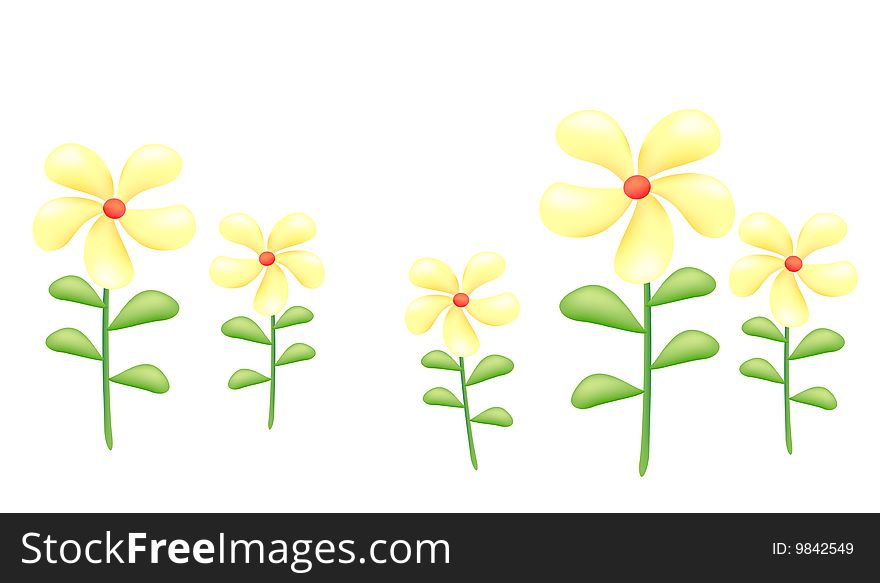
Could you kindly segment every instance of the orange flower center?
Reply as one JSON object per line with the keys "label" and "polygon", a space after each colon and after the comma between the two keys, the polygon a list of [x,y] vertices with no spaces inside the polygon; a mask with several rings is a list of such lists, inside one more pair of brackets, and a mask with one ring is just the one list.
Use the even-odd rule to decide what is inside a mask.
{"label": "orange flower center", "polygon": [[455,306],[462,308],[468,305],[469,301],[469,296],[464,293],[458,293],[453,296],[453,302]]}
{"label": "orange flower center", "polygon": [[793,255],[786,258],[784,264],[786,269],[792,272],[796,272],[800,270],[803,266],[803,262],[801,258]]}
{"label": "orange flower center", "polygon": [[644,198],[651,192],[651,183],[646,177],[639,175],[634,175],[625,180],[623,188],[626,195],[633,200],[639,200]]}
{"label": "orange flower center", "polygon": [[264,251],[266,252],[261,253],[259,257],[259,262],[264,266],[268,266],[273,265],[276,259],[274,253],[268,251]]}
{"label": "orange flower center", "polygon": [[117,198],[111,198],[106,200],[103,206],[103,211],[106,216],[114,220],[122,217],[126,211],[126,206],[124,202]]}

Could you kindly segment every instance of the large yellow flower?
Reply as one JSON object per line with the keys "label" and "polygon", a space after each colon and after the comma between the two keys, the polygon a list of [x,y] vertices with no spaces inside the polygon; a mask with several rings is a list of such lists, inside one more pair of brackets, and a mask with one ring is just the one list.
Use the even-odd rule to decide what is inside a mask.
{"label": "large yellow flower", "polygon": [[77,144],[65,144],[51,152],[45,164],[45,174],[53,181],[69,188],[95,196],[99,201],[74,196],[51,200],[38,211],[33,227],[33,236],[43,250],[55,250],[65,246],[85,222],[103,213],[89,230],[85,244],[85,263],[87,271],[94,282],[103,288],[114,289],[126,286],[133,278],[133,266],[115,223],[120,222],[129,236],[150,249],[169,250],[180,248],[192,240],[195,230],[193,214],[183,205],[147,210],[128,209],[127,205],[134,196],[148,189],[169,183],[179,175],[182,167],[181,157],[173,150],[163,145],[144,145],[131,155],[123,168],[117,190],[105,162],[92,150]]}
{"label": "large yellow flower", "polygon": [[809,313],[804,297],[795,278],[795,273],[814,292],[824,296],[835,297],[850,293],[857,285],[857,273],[853,264],[846,261],[827,264],[805,264],[805,260],[813,251],[839,243],[847,233],[847,226],[841,218],[833,214],[817,214],[805,223],[794,247],[789,233],[779,220],[766,213],[754,213],[745,218],[739,229],[740,239],[749,244],[773,252],[779,256],[759,255],[749,255],[737,261],[733,267],[730,277],[731,290],[738,296],[748,296],[756,292],[772,273],[780,271],[771,286],[770,295],[771,309],[775,319],[785,327],[799,327],[807,321]]}
{"label": "large yellow flower", "polygon": [[302,213],[293,213],[284,217],[273,226],[267,241],[255,220],[246,214],[238,213],[225,217],[220,224],[220,231],[223,237],[230,241],[247,247],[255,253],[256,257],[249,259],[222,257],[215,258],[210,267],[210,275],[213,281],[222,287],[233,288],[242,287],[252,282],[265,268],[265,273],[255,296],[254,307],[259,313],[269,316],[276,315],[286,307],[288,296],[288,286],[286,278],[278,263],[287,268],[302,285],[308,288],[317,288],[323,283],[325,273],[323,263],[315,254],[302,250],[284,250],[312,239],[316,232],[316,225],[310,217]]}
{"label": "large yellow flower", "polygon": [[551,185],[542,196],[540,211],[544,224],[557,234],[572,237],[588,237],[604,231],[622,217],[634,200],[636,207],[615,256],[615,270],[623,280],[634,283],[648,283],[662,275],[671,260],[673,245],[672,225],[666,212],[656,197],[661,197],[674,205],[697,232],[707,237],[721,237],[729,231],[734,221],[733,201],[727,188],[718,180],[706,175],[690,173],[670,175],[650,180],[656,174],[706,157],[716,151],[720,143],[720,133],[714,121],[706,114],[695,110],[684,110],[669,115],[656,124],[643,142],[638,159],[638,173],[634,172],[632,154],[626,137],[617,123],[607,114],[596,111],[581,111],[568,116],[558,125],[556,139],[563,151],[576,158],[603,166],[617,175],[623,184],[615,188],[588,188],[559,183]]}
{"label": "large yellow flower", "polygon": [[446,346],[457,356],[464,357],[474,355],[479,350],[479,340],[465,314],[465,310],[478,321],[491,326],[500,326],[511,322],[519,315],[519,304],[517,298],[510,292],[481,299],[471,299],[470,295],[480,286],[499,277],[505,269],[504,259],[496,253],[485,252],[474,255],[467,264],[463,274],[461,288],[456,276],[447,264],[436,259],[428,258],[419,259],[412,266],[409,276],[412,283],[426,289],[443,292],[448,295],[425,295],[411,302],[407,309],[405,319],[408,330],[414,334],[422,334],[428,331],[443,311],[450,308],[444,320],[443,331]]}

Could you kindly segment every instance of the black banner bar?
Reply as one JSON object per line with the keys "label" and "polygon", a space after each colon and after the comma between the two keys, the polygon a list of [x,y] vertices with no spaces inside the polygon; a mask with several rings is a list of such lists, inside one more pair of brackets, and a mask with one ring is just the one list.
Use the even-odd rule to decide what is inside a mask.
{"label": "black banner bar", "polygon": [[15,514],[2,516],[0,571],[5,581],[57,581],[86,576],[88,581],[188,581],[221,573],[242,576],[254,581],[345,581],[352,580],[415,581],[532,580],[549,581],[596,577],[600,581],[630,581],[637,577],[674,577],[676,581],[711,581],[733,577],[763,578],[770,576],[800,577],[802,581],[825,579],[847,581],[875,571],[880,564],[880,521],[875,514],[249,514]]}

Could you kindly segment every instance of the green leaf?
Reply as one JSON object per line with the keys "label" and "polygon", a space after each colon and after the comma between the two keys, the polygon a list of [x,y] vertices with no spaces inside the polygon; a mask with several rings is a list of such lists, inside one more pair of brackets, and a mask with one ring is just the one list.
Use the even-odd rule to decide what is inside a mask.
{"label": "green leaf", "polygon": [[586,409],[599,405],[635,396],[641,394],[643,391],[613,376],[604,374],[594,374],[584,378],[578,385],[571,396],[571,402],[574,407],[581,409]]}
{"label": "green leaf", "polygon": [[291,326],[310,322],[314,317],[313,313],[307,308],[299,306],[294,306],[285,311],[285,313],[275,322],[275,328],[279,329]]}
{"label": "green leaf", "polygon": [[772,321],[765,317],[755,317],[746,321],[742,326],[742,331],[748,335],[767,339],[780,342],[784,342],[785,338],[783,334]]}
{"label": "green leaf", "polygon": [[312,347],[303,343],[295,343],[286,349],[275,365],[280,366],[307,360],[315,357],[316,353]]}
{"label": "green leaf", "polygon": [[589,285],[574,290],[564,297],[560,303],[560,311],[567,317],[573,320],[595,324],[632,332],[644,333],[641,325],[627,306],[615,293],[604,287],[596,285]]}
{"label": "green leaf", "polygon": [[99,308],[104,308],[103,302],[91,285],[86,282],[83,278],[72,275],[67,275],[53,282],[49,287],[49,292],[51,296],[59,300],[68,301]]}
{"label": "green leaf", "polygon": [[710,275],[697,268],[685,267],[674,272],[663,282],[650,301],[650,306],[656,306],[707,295],[716,289],[716,282]]}
{"label": "green leaf", "polygon": [[481,360],[472,372],[466,384],[468,386],[474,385],[490,379],[510,373],[514,367],[514,363],[509,359],[503,356],[497,355],[489,355]]}
{"label": "green leaf", "polygon": [[427,391],[423,396],[423,400],[426,404],[433,405],[460,408],[464,406],[457,397],[452,392],[445,388],[441,387],[436,387]]}
{"label": "green leaf", "polygon": [[228,382],[228,387],[235,390],[269,381],[269,378],[257,372],[250,369],[240,369],[231,376]]}
{"label": "green leaf", "polygon": [[239,316],[226,321],[221,327],[221,332],[225,335],[232,338],[244,340],[271,346],[271,342],[258,324],[248,317]]}
{"label": "green leaf", "polygon": [[502,427],[508,427],[513,424],[513,420],[510,414],[504,409],[500,407],[491,407],[471,419],[472,422],[499,426]]}
{"label": "green leaf", "polygon": [[719,344],[713,337],[703,332],[695,330],[687,330],[673,337],[654,362],[651,368],[655,370],[684,363],[711,358],[719,352]]}
{"label": "green leaf", "polygon": [[824,328],[819,328],[806,335],[788,359],[793,360],[805,358],[821,354],[838,351],[844,346],[845,342],[843,337],[835,331]]}
{"label": "green leaf", "polygon": [[790,398],[793,401],[818,407],[827,410],[834,410],[837,406],[837,401],[833,394],[826,387],[812,387]]}
{"label": "green leaf", "polygon": [[179,305],[174,299],[162,292],[154,290],[148,290],[139,293],[132,297],[109,326],[109,331],[117,330],[153,322],[166,320],[175,316],[179,311]]}
{"label": "green leaf", "polygon": [[95,360],[102,360],[102,357],[91,341],[79,330],[72,328],[64,328],[54,332],[47,337],[46,342],[47,347],[54,351],[64,353]]}
{"label": "green leaf", "polygon": [[155,366],[147,364],[141,364],[131,368],[108,379],[116,383],[141,389],[158,394],[166,393],[170,387],[167,377]]}
{"label": "green leaf", "polygon": [[764,359],[760,358],[753,358],[744,362],[740,367],[740,372],[745,376],[782,384],[784,380],[770,363]]}
{"label": "green leaf", "polygon": [[421,358],[421,363],[424,367],[428,368],[450,370],[459,371],[460,369],[459,364],[449,355],[443,351],[439,350],[433,350]]}

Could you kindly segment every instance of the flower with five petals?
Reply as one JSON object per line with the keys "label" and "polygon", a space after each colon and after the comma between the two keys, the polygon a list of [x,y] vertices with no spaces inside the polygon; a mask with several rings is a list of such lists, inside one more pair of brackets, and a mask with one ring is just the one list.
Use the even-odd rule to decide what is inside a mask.
{"label": "flower with five petals", "polygon": [[97,285],[109,289],[119,289],[131,282],[134,272],[131,260],[116,225],[117,221],[131,237],[146,247],[158,250],[176,250],[192,241],[195,231],[195,221],[189,209],[182,205],[146,210],[126,208],[132,197],[146,190],[169,183],[179,175],[183,164],[180,157],[173,149],[160,145],[144,145],[131,155],[123,168],[116,189],[106,164],[95,152],[79,144],[65,144],[51,152],[45,164],[45,173],[53,182],[93,196],[99,200],[76,197],[65,197],[52,200],[40,208],[34,221],[33,234],[38,246],[45,250],[55,250],[64,247],[85,222],[99,215],[87,234],[85,245],[85,264],[88,274]]}
{"label": "flower with five petals", "polygon": [[744,219],[739,230],[740,238],[748,244],[773,252],[778,256],[758,254],[743,257],[734,264],[730,277],[731,290],[738,296],[748,296],[754,294],[771,275],[779,271],[771,286],[770,293],[771,310],[775,319],[785,327],[797,327],[806,323],[809,314],[807,305],[796,279],[795,274],[812,291],[823,296],[834,297],[845,295],[851,292],[857,284],[857,273],[853,264],[847,261],[824,264],[808,264],[804,261],[813,251],[839,243],[847,233],[846,223],[837,215],[826,213],[816,215],[805,223],[794,247],[790,234],[781,222],[768,213],[753,213]]}
{"label": "flower with five petals", "polygon": [[484,252],[474,255],[468,262],[463,273],[461,287],[452,269],[444,262],[431,258],[421,258],[414,263],[409,274],[411,282],[419,287],[445,293],[422,296],[411,302],[406,311],[405,319],[408,330],[414,334],[422,334],[428,331],[443,311],[449,310],[444,320],[443,333],[446,345],[453,354],[460,357],[472,356],[479,350],[479,340],[464,311],[482,323],[493,326],[505,325],[513,321],[519,314],[519,304],[515,295],[509,292],[481,299],[472,299],[471,294],[480,286],[500,277],[505,268],[504,259],[496,253]]}
{"label": "flower with five petals", "polygon": [[683,110],[669,115],[656,124],[644,140],[638,157],[638,173],[634,172],[632,154],[626,137],[617,123],[607,114],[596,111],[582,111],[569,115],[559,124],[556,134],[557,142],[564,151],[575,158],[600,165],[613,172],[623,182],[614,188],[588,188],[561,183],[552,184],[542,196],[540,214],[545,225],[557,234],[572,237],[588,237],[604,231],[621,218],[634,201],[635,209],[616,253],[614,269],[623,280],[634,283],[649,283],[662,275],[670,263],[673,247],[672,222],[658,199],[664,199],[676,207],[696,232],[709,237],[723,237],[734,224],[733,200],[725,185],[713,177],[692,173],[675,174],[652,179],[656,175],[667,170],[705,158],[717,150],[720,144],[720,133],[714,121],[706,114],[695,110]]}
{"label": "flower with five petals", "polygon": [[256,220],[245,214],[237,213],[225,217],[220,224],[220,231],[223,237],[230,241],[247,247],[255,253],[256,257],[249,259],[222,257],[215,258],[210,267],[210,276],[215,283],[223,287],[232,288],[242,287],[254,281],[261,272],[265,273],[256,293],[253,305],[257,312],[267,316],[275,316],[286,307],[288,296],[287,277],[278,265],[286,267],[305,288],[318,288],[323,282],[325,273],[323,263],[314,253],[302,250],[284,250],[310,240],[315,236],[316,226],[313,220],[304,213],[293,213],[284,217],[274,225],[266,241]]}

